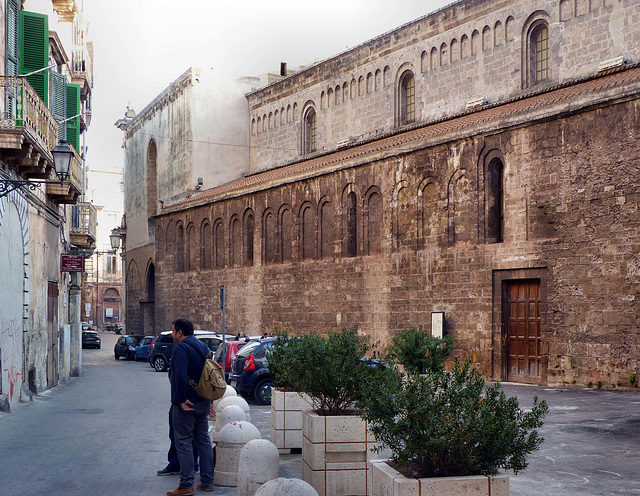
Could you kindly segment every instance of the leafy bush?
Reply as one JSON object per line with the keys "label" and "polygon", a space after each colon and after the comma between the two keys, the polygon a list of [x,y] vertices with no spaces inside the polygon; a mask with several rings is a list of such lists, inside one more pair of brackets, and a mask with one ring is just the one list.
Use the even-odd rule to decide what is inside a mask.
{"label": "leafy bush", "polygon": [[369,421],[371,429],[379,442],[378,451],[388,447],[392,452],[391,462],[407,477],[425,477],[480,475],[495,474],[500,468],[516,472],[525,469],[527,456],[538,449],[543,440],[536,432],[548,410],[546,403],[535,398],[531,410],[526,412],[519,407],[517,397],[507,398],[499,385],[486,386],[480,373],[467,362],[463,364],[456,360],[453,371],[436,370],[423,375],[405,376],[395,369],[379,371],[373,382],[367,382],[361,403],[364,407],[361,416]]}
{"label": "leafy bush", "polygon": [[434,337],[423,330],[422,326],[415,327],[414,326],[402,330],[394,336],[385,354],[385,360],[391,363],[400,364],[407,373],[425,374],[429,371],[437,371],[443,369],[445,360],[450,356],[453,350],[454,340],[452,336],[446,336],[442,339]]}
{"label": "leafy bush", "polygon": [[368,336],[358,336],[356,327],[337,333],[330,333],[326,339],[318,335],[307,335],[297,338],[288,338],[286,333],[279,334],[267,356],[270,370],[274,378],[274,384],[278,387],[284,387],[310,396],[313,400],[316,413],[323,415],[341,415],[351,412],[360,398],[363,383],[367,382],[373,368],[362,358],[375,347]]}

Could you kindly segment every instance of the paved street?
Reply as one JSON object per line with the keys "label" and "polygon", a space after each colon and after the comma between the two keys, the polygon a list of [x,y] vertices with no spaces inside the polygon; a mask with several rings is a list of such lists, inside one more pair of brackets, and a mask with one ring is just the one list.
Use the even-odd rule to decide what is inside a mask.
{"label": "paved street", "polygon": [[[102,332],[103,346],[102,350],[83,350],[84,360],[83,376],[36,398],[34,402],[16,407],[11,414],[0,414],[0,495],[138,495],[161,495],[177,486],[178,476],[158,477],[154,473],[165,464],[168,445],[167,424],[169,385],[166,373],[157,373],[144,362],[115,361],[113,355],[114,334]],[[529,469],[511,479],[511,496],[640,495],[640,395],[637,391],[562,389],[507,385],[503,388],[510,394],[518,394],[522,405],[530,404],[535,393],[549,401],[550,410],[543,432],[546,441],[541,451],[532,456]],[[252,420],[265,438],[269,438],[269,408],[250,403]],[[281,456],[280,476],[301,477],[300,455]],[[215,495],[236,495],[235,488],[216,487]]]}

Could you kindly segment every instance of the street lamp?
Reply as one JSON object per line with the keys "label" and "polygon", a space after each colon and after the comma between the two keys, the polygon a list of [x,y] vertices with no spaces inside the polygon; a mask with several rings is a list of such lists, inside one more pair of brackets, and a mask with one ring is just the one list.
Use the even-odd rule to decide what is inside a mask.
{"label": "street lamp", "polygon": [[121,235],[118,230],[118,228],[114,228],[111,232],[110,236],[109,236],[112,249],[113,249],[116,253],[120,247],[121,241]]}
{"label": "street lamp", "polygon": [[62,184],[68,178],[70,166],[74,153],[66,142],[62,141],[51,151],[54,161],[55,173],[59,180],[58,181],[44,180],[0,179],[0,198],[7,195],[12,191],[22,186],[26,186],[32,191],[39,188],[40,184]]}

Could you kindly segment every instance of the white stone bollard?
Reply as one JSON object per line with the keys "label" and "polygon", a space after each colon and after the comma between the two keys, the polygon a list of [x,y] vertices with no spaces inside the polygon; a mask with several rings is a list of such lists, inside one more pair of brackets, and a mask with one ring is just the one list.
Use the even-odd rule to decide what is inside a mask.
{"label": "white stone bollard", "polygon": [[[245,417],[243,420],[250,422],[250,409],[249,405],[245,399],[240,396],[231,396],[220,400],[216,408],[216,418],[219,416],[224,408],[230,405],[237,405],[243,408],[245,413]],[[222,423],[216,421],[215,431],[220,431],[225,424],[220,424]]]}
{"label": "white stone bollard", "polygon": [[256,491],[255,496],[318,496],[318,494],[314,488],[309,484],[302,480],[293,478],[279,478],[268,481],[264,484]]}
{"label": "white stone bollard", "polygon": [[214,471],[214,484],[221,486],[228,486],[232,487],[237,486],[237,481],[240,451],[245,444],[254,439],[261,439],[260,431],[252,424],[246,421],[230,422],[222,427],[217,437],[216,446],[216,465]]}
{"label": "white stone bollard", "polygon": [[[279,465],[279,455],[278,448],[267,439],[255,439],[246,443],[241,450],[239,460],[237,484],[237,496],[253,496],[262,484],[278,477]],[[227,407],[226,410],[232,407]]]}
{"label": "white stone bollard", "polygon": [[225,392],[223,396],[217,400],[213,400],[211,404],[215,407],[213,408],[217,407],[218,403],[224,399],[231,396],[237,396],[237,394],[236,389],[229,385],[226,386]]}
{"label": "white stone bollard", "polygon": [[221,428],[225,425],[231,422],[238,421],[246,421],[246,414],[243,408],[238,405],[232,404],[225,407],[219,414],[216,415],[216,430],[212,434],[212,440],[216,443]]}

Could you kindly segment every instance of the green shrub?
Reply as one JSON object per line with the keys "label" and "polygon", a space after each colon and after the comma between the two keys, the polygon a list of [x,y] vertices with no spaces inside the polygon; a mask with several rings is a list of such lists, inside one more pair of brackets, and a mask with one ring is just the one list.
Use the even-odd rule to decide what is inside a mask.
{"label": "green shrub", "polygon": [[402,330],[392,338],[391,342],[383,358],[389,363],[401,365],[407,373],[413,373],[422,374],[443,369],[445,360],[450,356],[453,350],[454,340],[452,336],[446,336],[442,339],[433,337],[420,326],[414,326]]}
{"label": "green shrub", "polygon": [[363,395],[361,416],[369,421],[371,430],[378,440],[377,452],[389,447],[392,452],[391,462],[407,477],[428,477],[494,474],[500,469],[519,471],[527,466],[526,457],[538,449],[543,440],[537,432],[548,409],[545,401],[540,401],[535,397],[531,410],[526,412],[519,407],[517,397],[507,398],[499,385],[486,386],[480,372],[472,368],[469,361],[463,364],[456,360],[453,371],[436,370],[423,375],[405,376],[395,369],[389,368],[370,377]]}
{"label": "green shrub", "polygon": [[632,386],[635,382],[636,377],[634,373],[631,373],[629,377],[629,382]]}
{"label": "green shrub", "polygon": [[279,334],[267,356],[270,370],[274,377],[274,384],[278,387],[284,387],[311,396],[316,413],[323,415],[341,415],[351,412],[360,398],[363,383],[369,382],[374,369],[361,359],[375,348],[369,336],[358,336],[356,327],[329,334],[327,338],[317,335],[304,335],[298,338],[289,338],[285,333]]}

